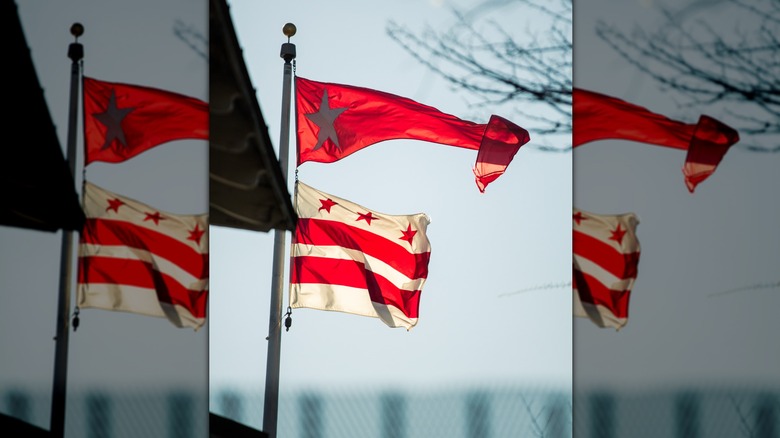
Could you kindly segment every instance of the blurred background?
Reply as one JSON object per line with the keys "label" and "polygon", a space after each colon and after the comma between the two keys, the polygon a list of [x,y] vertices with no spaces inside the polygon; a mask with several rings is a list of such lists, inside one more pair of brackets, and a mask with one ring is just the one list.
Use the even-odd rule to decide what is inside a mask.
{"label": "blurred background", "polygon": [[[422,293],[419,324],[409,332],[390,329],[374,318],[296,308],[291,329],[282,335],[278,436],[323,437],[503,437],[526,436],[551,437],[780,437],[780,347],[777,318],[780,256],[778,178],[780,10],[777,0],[688,2],[598,0],[572,8],[572,1],[536,2],[530,0],[410,1],[368,5],[358,1],[261,3],[235,0],[226,2],[270,145],[278,155],[283,62],[278,56],[285,22],[297,24],[295,73],[311,80],[366,87],[399,95],[480,124],[496,113],[529,130],[531,137],[502,177],[480,194],[473,183],[474,151],[401,139],[377,144],[333,164],[303,163],[296,176],[316,188],[388,214],[428,213],[432,253],[429,278]],[[164,319],[97,310],[82,311],[79,332],[71,333],[66,436],[207,436],[208,411],[257,430],[262,429],[273,233],[214,226],[210,227],[211,288],[208,324],[198,332],[174,328]],[[63,5],[19,5],[19,16],[61,145],[65,145],[70,62],[66,56],[70,24],[84,23],[85,74],[100,79],[155,87],[208,99],[208,5],[201,0],[125,4],[84,0]],[[0,226],[0,413],[48,430],[61,234]],[[572,85],[619,98],[689,124],[705,113],[739,130],[741,139],[726,155],[714,174],[690,194],[683,184],[684,151],[611,139],[571,148]],[[626,327],[617,332],[571,316],[571,227],[568,219],[572,206],[598,214],[637,213],[642,251]],[[207,142],[182,141],[166,144],[122,164],[95,163],[82,175],[79,155],[75,187],[85,178],[111,190],[177,214],[208,212]],[[291,192],[296,171],[291,164],[286,188]]]}
{"label": "blurred background", "polygon": [[778,328],[780,243],[776,219],[780,213],[777,191],[780,181],[776,168],[780,162],[777,100],[780,6],[776,1],[667,2],[642,0],[625,2],[593,1],[574,9],[574,86],[610,95],[686,123],[696,123],[703,113],[739,130],[740,141],[730,149],[713,175],[689,194],[683,182],[684,151],[633,142],[609,140],[582,145],[573,151],[574,207],[600,214],[637,213],[640,222],[637,231],[642,253],[629,305],[628,323],[622,330],[601,329],[585,318],[574,319],[574,435],[578,437],[666,436],[717,437],[779,436],[780,345],[777,341]]}

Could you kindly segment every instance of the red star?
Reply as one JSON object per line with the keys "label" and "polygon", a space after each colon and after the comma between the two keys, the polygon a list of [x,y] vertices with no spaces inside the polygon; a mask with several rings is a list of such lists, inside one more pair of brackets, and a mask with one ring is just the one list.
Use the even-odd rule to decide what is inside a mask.
{"label": "red star", "polygon": [[196,224],[194,230],[189,231],[190,235],[187,238],[187,240],[191,240],[196,242],[199,246],[201,238],[205,232],[204,230],[200,230],[198,224]]}
{"label": "red star", "polygon": [[317,210],[319,211],[325,209],[329,214],[330,212],[330,208],[335,205],[337,205],[337,203],[336,203],[329,198],[324,200],[320,198],[320,202],[322,206]]}
{"label": "red star", "polygon": [[371,224],[371,220],[378,220],[379,218],[373,216],[371,211],[367,213],[363,214],[364,213],[359,213],[359,217],[355,220],[358,221],[362,219],[367,221],[368,225],[370,225]]}
{"label": "red star", "polygon": [[124,202],[117,198],[113,199],[111,199],[107,200],[109,204],[105,211],[113,210],[114,212],[118,213],[118,210],[120,206],[125,204]]}
{"label": "red star", "polygon": [[409,224],[406,231],[402,231],[403,236],[398,239],[402,240],[406,240],[410,245],[411,247],[414,236],[417,232],[416,230],[412,230],[411,228],[411,224]]}
{"label": "red star", "polygon": [[151,220],[156,224],[154,225],[159,225],[159,221],[165,219],[165,218],[161,216],[159,212],[156,212],[153,214],[146,212],[145,211],[146,216],[143,221]]}
{"label": "red star", "polygon": [[611,235],[612,234],[609,238],[609,240],[613,240],[617,241],[619,245],[622,245],[622,240],[626,232],[626,231],[621,229],[621,225],[619,223],[614,231],[611,231]]}
{"label": "red star", "polygon": [[581,212],[579,211],[578,211],[574,214],[573,215],[573,220],[578,224],[576,225],[580,225],[582,220],[587,220],[587,218],[583,216]]}

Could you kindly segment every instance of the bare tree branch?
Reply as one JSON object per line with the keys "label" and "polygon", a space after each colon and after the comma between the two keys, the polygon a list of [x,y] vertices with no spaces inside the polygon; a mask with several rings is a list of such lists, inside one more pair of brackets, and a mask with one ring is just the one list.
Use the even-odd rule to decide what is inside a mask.
{"label": "bare tree branch", "polygon": [[179,39],[198,55],[205,60],[208,61],[208,49],[209,45],[207,37],[198,29],[193,26],[188,25],[180,20],[176,20],[174,24],[173,31],[174,35]]}
{"label": "bare tree branch", "polygon": [[757,290],[772,289],[780,288],[780,281],[772,283],[758,283],[745,286],[738,288],[709,294],[710,297],[717,296],[721,296],[731,294],[738,292],[751,291]]}
{"label": "bare tree branch", "polygon": [[571,280],[566,282],[551,283],[525,288],[511,292],[503,293],[497,296],[502,297],[519,294],[531,291],[557,289],[567,288],[571,289],[572,284]]}
{"label": "bare tree branch", "polygon": [[[742,139],[734,148],[749,152],[780,153],[780,44],[780,0],[721,0],[696,2],[676,10],[661,9],[666,24],[650,31],[637,27],[629,33],[599,22],[597,35],[626,60],[668,90],[674,91],[673,95],[680,108],[704,108],[709,111],[719,111],[740,132]],[[485,0],[470,10],[451,10],[456,23],[442,32],[427,28],[419,34],[393,22],[387,25],[387,34],[418,61],[472,98],[471,104],[477,108],[505,106],[534,134],[570,134],[572,127],[572,75],[571,0]],[[508,30],[489,18],[494,13],[505,13],[504,9],[513,7],[542,16],[550,22],[544,32],[526,30],[524,35],[517,25]],[[749,26],[735,28],[725,37],[721,24],[713,24],[705,15],[714,3],[731,9],[728,14],[740,15]],[[542,151],[567,152],[572,149],[543,145],[532,145]]]}
{"label": "bare tree branch", "polygon": [[603,23],[597,24],[596,34],[626,60],[664,87],[682,98],[681,107],[717,108],[730,117],[743,138],[736,147],[751,152],[780,152],[778,137],[780,133],[780,31],[780,0],[759,0],[755,1],[729,0],[724,2],[729,8],[728,12],[720,11],[721,15],[738,17],[751,24],[746,28],[736,27],[726,35],[722,30],[723,23],[714,23],[698,13],[705,13],[707,9],[687,8],[682,11],[661,9],[666,24],[650,32],[637,27],[630,34]]}
{"label": "bare tree branch", "polygon": [[[537,134],[566,134],[571,132],[572,96],[572,41],[571,0],[560,0],[553,2],[538,0],[487,0],[468,11],[451,10],[456,23],[445,31],[436,31],[428,27],[420,35],[394,22],[390,22],[386,29],[389,36],[423,65],[472,97],[474,107],[487,107],[506,106],[518,117],[525,128]],[[495,20],[487,18],[492,13],[499,13],[510,7],[518,7],[542,17],[550,23],[543,33],[526,28],[525,35],[518,35],[520,25],[507,30]],[[563,151],[571,150],[545,146],[540,147],[548,150]],[[513,12],[512,16],[521,16]]]}

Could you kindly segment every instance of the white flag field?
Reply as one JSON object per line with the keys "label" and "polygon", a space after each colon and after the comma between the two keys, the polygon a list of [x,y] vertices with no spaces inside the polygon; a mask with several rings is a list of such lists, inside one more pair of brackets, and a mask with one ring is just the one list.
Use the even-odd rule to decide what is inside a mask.
{"label": "white flag field", "polygon": [[430,220],[424,213],[409,215],[390,215],[373,211],[354,203],[317,190],[299,181],[295,191],[295,207],[299,218],[292,241],[290,271],[290,307],[295,308],[308,308],[342,312],[378,318],[390,327],[402,327],[409,330],[417,324],[421,291],[427,278],[430,255],[430,244],[425,233]]}
{"label": "white flag field", "polygon": [[190,327],[197,330],[205,323],[208,291],[208,215],[181,215],[164,212],[129,198],[112,193],[85,181],[84,208],[87,218],[79,244],[77,304],[81,308],[93,308],[133,313],[166,318],[177,327]]}
{"label": "white flag field", "polygon": [[636,235],[636,228],[639,222],[637,216],[633,213],[613,215],[599,215],[574,208],[573,219],[573,308],[575,316],[588,318],[600,327],[611,327],[619,330],[627,324],[630,294],[637,275],[640,252],[640,245]]}

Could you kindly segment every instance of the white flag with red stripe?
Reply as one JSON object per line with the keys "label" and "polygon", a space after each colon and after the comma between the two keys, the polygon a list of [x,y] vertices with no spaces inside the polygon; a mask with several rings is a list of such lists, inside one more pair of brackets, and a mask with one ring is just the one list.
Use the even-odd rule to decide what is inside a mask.
{"label": "white flag with red stripe", "polygon": [[410,215],[389,215],[376,212],[346,200],[319,191],[302,183],[296,182],[295,206],[299,218],[292,242],[290,284],[290,306],[343,312],[379,318],[390,327],[403,327],[408,330],[417,324],[421,291],[427,277],[430,254],[430,245],[425,231],[430,221],[427,215],[421,213]]}
{"label": "white flag with red stripe", "polygon": [[640,246],[635,232],[639,221],[634,213],[615,215],[599,215],[574,209],[573,218],[573,262],[574,316],[590,318],[598,327],[612,327],[618,330],[627,324],[630,293],[636,278],[640,252]]}
{"label": "white flag with red stripe", "polygon": [[86,181],[84,195],[84,204],[87,220],[81,234],[79,250],[77,303],[80,308],[95,308],[168,318],[176,327],[191,327],[197,330],[205,323],[208,291],[208,215],[180,215],[168,213],[105,190]]}

